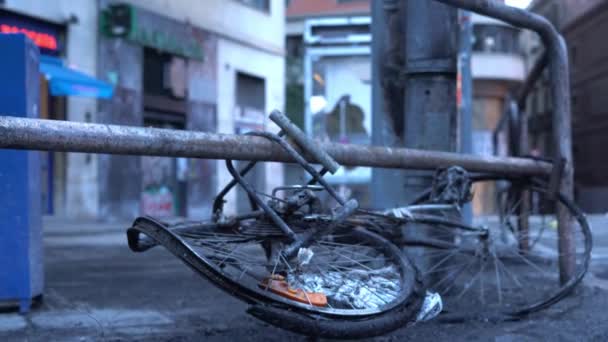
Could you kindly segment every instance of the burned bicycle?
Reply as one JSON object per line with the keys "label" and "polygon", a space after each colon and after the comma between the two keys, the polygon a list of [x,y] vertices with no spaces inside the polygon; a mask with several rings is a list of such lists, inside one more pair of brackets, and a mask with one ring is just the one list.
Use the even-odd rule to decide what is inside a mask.
{"label": "burned bicycle", "polygon": [[[197,272],[225,291],[251,305],[248,313],[268,323],[306,335],[339,338],[357,338],[375,336],[403,327],[416,319],[425,300],[427,288],[442,294],[447,312],[459,311],[464,305],[468,312],[479,316],[490,312],[508,316],[516,316],[536,311],[555,303],[579,283],[588,267],[592,236],[585,218],[573,204],[561,196],[550,195],[540,180],[468,175],[460,168],[450,168],[439,172],[432,187],[408,207],[379,212],[360,209],[356,200],[343,198],[322,177],[328,172],[334,172],[340,167],[328,154],[280,113],[276,111],[269,116],[281,129],[281,133],[256,132],[248,133],[266,138],[281,146],[312,177],[306,184],[276,188],[271,194],[261,194],[243,178],[257,162],[251,162],[238,172],[230,159],[225,164],[233,179],[215,198],[212,218],[207,221],[181,223],[170,225],[148,217],[138,218],[127,232],[129,245],[133,251],[140,252],[161,244]],[[501,213],[497,219],[477,217],[469,224],[464,223],[460,215],[463,205],[471,199],[471,189],[485,182],[496,182],[503,190],[496,203]],[[576,220],[576,251],[558,251],[555,242],[558,236],[553,229],[556,206],[563,206]],[[223,214],[224,197],[238,185],[248,194],[252,210],[230,217]],[[557,263],[564,253],[574,253],[576,277],[565,284],[559,283]],[[332,210],[324,210],[318,195],[322,190],[339,204]],[[323,166],[318,172],[305,158],[304,154]],[[529,277],[526,268],[534,268],[533,277]]]}
{"label": "burned bicycle", "polygon": [[[459,167],[451,167],[436,175],[433,187],[422,194],[408,207],[396,211],[405,223],[400,241],[392,240],[411,254],[421,256],[419,266],[426,287],[441,294],[445,302],[443,319],[450,321],[468,319],[515,319],[546,308],[556,303],[572,291],[585,275],[591,259],[592,237],[588,222],[579,208],[562,194],[551,192],[551,187],[540,179],[489,175],[468,175]],[[462,218],[463,206],[483,187],[491,194],[479,200],[491,202],[498,214],[477,213],[473,215],[470,224],[466,224]],[[572,250],[559,250],[557,229],[558,213],[561,209],[570,216]],[[570,266],[574,277],[565,281],[561,278],[560,267],[563,260],[572,260]],[[390,222],[383,225],[385,230],[392,226]],[[445,222],[439,222],[439,217],[443,217]]]}

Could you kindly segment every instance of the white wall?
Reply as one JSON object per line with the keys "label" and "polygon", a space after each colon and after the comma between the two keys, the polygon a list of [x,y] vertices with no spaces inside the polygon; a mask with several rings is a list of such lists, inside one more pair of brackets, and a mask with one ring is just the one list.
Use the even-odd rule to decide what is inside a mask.
{"label": "white wall", "polygon": [[270,14],[247,6],[235,0],[197,0],[193,1],[175,0],[127,0],[126,2],[167,16],[180,21],[187,21],[194,25],[239,41],[244,44],[249,44],[279,54],[283,54],[284,46],[284,30],[285,13],[284,0],[270,0]]}
{"label": "white wall", "polygon": [[523,57],[518,55],[512,54],[475,52],[472,54],[471,69],[472,75],[474,79],[502,80],[509,81],[523,81],[526,74],[525,66]]}
{"label": "white wall", "polygon": [[[265,110],[267,114],[274,109],[284,110],[284,78],[285,62],[283,57],[246,47],[229,40],[221,39],[218,42],[218,100],[217,104],[218,116],[218,131],[222,133],[233,134],[235,129],[233,117],[236,95],[236,73],[241,72],[265,79]],[[266,184],[267,190],[283,184],[283,169],[281,165],[276,163],[266,163]],[[218,184],[219,188],[223,187],[231,178],[225,167],[224,161],[218,161]],[[228,202],[225,208],[227,213],[233,213],[235,209],[235,193],[231,192],[227,198]],[[275,124],[269,124],[267,119],[266,130],[277,131]]]}
{"label": "white wall", "polygon": [[[72,15],[76,17],[79,22],[67,24],[66,35],[67,50],[65,58],[66,64],[87,74],[96,75],[97,37],[97,0],[69,0],[37,1],[7,0],[5,5],[6,9],[59,24],[65,24]],[[96,217],[98,210],[98,201],[97,162],[96,155],[90,155],[88,159],[85,154],[68,153],[67,158],[66,191],[65,212],[57,212],[58,216],[64,214],[71,217]],[[96,109],[96,101],[93,99],[69,97],[67,103],[67,118],[71,121],[85,121],[85,114],[89,113],[92,121],[95,121]],[[59,204],[55,207],[60,210],[63,206]]]}

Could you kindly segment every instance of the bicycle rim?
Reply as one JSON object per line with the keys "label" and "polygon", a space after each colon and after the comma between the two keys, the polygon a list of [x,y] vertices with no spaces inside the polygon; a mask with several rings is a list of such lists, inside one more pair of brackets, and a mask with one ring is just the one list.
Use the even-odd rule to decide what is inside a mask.
{"label": "bicycle rim", "polygon": [[[232,228],[224,228],[211,224],[202,224],[185,229],[166,229],[186,247],[213,276],[203,274],[221,287],[249,302],[270,304],[286,307],[291,310],[328,317],[352,319],[371,317],[388,311],[402,304],[411,296],[416,276],[415,271],[407,259],[402,258],[397,248],[384,239],[359,227],[343,227],[334,233],[319,238],[308,247],[306,252],[311,256],[309,260],[302,260],[303,256],[287,261],[280,252],[285,243],[278,229],[269,223],[259,220],[250,220]],[[277,280],[285,286],[282,291],[278,291],[272,280]],[[327,303],[321,306],[317,301],[320,294],[326,298]],[[295,231],[301,232],[307,228],[301,224]],[[186,261],[192,266],[193,261]]]}
{"label": "bicycle rim", "polygon": [[[423,247],[412,249],[418,252],[422,277],[429,288],[442,294],[448,311],[470,315],[489,316],[500,314],[515,316],[531,313],[545,308],[557,302],[570,292],[582,279],[589,266],[592,243],[588,222],[577,207],[563,196],[552,198],[541,183],[523,183],[519,180],[511,180],[488,177],[474,179],[473,191],[477,194],[482,193],[486,196],[473,201],[474,213],[473,224],[485,226],[488,234],[455,227],[447,227],[441,224],[425,224],[420,239],[430,242]],[[557,207],[567,211],[572,217],[571,251],[560,250],[557,229]],[[573,276],[568,282],[560,281],[560,264],[568,260]]]}

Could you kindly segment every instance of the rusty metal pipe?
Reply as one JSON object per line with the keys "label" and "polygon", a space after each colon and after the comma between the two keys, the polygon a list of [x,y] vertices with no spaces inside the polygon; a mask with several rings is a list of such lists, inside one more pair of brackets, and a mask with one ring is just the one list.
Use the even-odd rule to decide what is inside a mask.
{"label": "rusty metal pipe", "polygon": [[[293,162],[292,158],[279,146],[261,137],[222,134],[153,128],[22,118],[0,116],[0,148],[133,155],[147,155],[194,158]],[[322,145],[326,152],[342,165],[428,170],[455,165],[459,165],[472,172],[483,172],[527,176],[545,176],[551,173],[551,163],[520,158],[506,158],[466,155],[455,153],[427,151],[412,149],[326,143]]]}
{"label": "rusty metal pipe", "polygon": [[[556,161],[562,158],[566,161],[560,185],[560,192],[568,198],[573,198],[573,177],[572,154],[570,81],[568,53],[564,39],[552,24],[544,17],[525,10],[508,6],[493,0],[434,0],[443,3],[491,17],[504,21],[512,25],[532,30],[540,35],[545,45],[548,58],[551,87],[553,118],[553,139],[555,147]],[[563,284],[574,276],[576,267],[575,262],[574,244],[572,240],[572,219],[565,208],[558,206],[558,219],[560,279]]]}

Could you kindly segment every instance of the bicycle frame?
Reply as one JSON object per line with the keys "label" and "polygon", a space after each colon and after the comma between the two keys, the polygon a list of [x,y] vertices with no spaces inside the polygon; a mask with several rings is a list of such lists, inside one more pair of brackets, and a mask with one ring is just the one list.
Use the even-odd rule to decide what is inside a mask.
{"label": "bicycle frame", "polygon": [[[266,132],[250,132],[245,135],[262,137],[276,143],[296,161],[311,177],[306,186],[300,188],[303,189],[317,184],[338,202],[341,206],[331,218],[331,224],[325,229],[330,232],[341,222],[357,210],[358,204],[355,199],[348,201],[338,194],[333,187],[322,177],[328,172],[335,172],[340,166],[312,141],[301,132],[298,127],[292,124],[288,119],[278,112],[273,112],[270,118],[283,129],[277,134]],[[220,192],[213,201],[213,218],[215,222],[220,222],[225,219],[222,213],[225,195],[238,183],[248,195],[254,216],[265,215],[282,231],[289,240],[290,244],[284,251],[286,257],[293,257],[301,247],[305,247],[321,232],[316,230],[312,231],[304,237],[296,235],[279,213],[262,199],[252,185],[243,178],[250,172],[257,163],[256,161],[249,162],[241,171],[237,171],[232,160],[226,159],[226,168],[233,178]],[[318,171],[291,145],[284,139],[286,135],[298,142],[302,149],[309,152],[324,166]]]}

